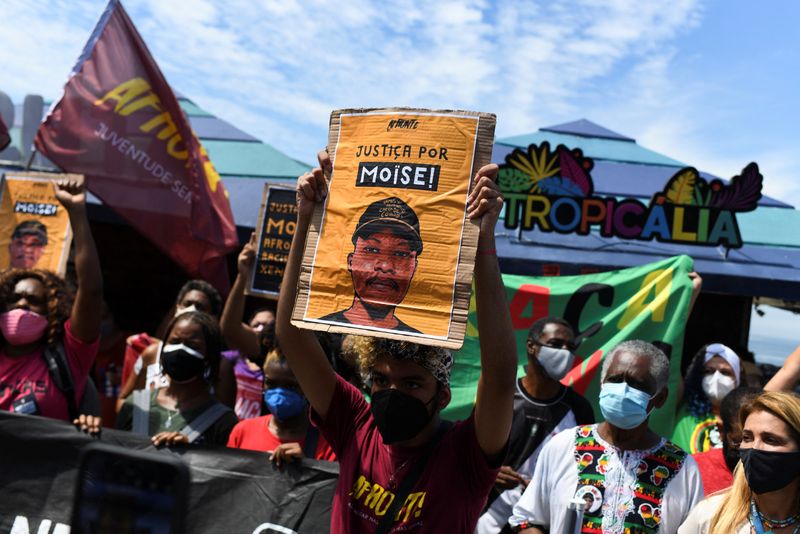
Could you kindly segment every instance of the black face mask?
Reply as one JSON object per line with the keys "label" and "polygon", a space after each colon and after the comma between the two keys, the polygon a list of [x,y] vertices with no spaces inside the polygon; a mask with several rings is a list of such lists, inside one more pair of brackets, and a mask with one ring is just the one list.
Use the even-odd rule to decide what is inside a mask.
{"label": "black face mask", "polygon": [[415,397],[393,389],[386,389],[375,393],[372,397],[371,410],[379,431],[385,444],[390,444],[411,439],[419,434],[432,418],[435,412],[428,413],[428,405],[439,397],[437,393],[430,402],[425,403]]}
{"label": "black face mask", "polygon": [[784,488],[800,475],[800,452],[786,452],[764,451],[751,448],[746,449],[740,449],[739,453],[743,464],[745,476],[749,486],[755,494],[760,494],[774,491]]}
{"label": "black face mask", "polygon": [[162,351],[160,359],[163,370],[171,379],[177,382],[186,382],[204,374],[205,366],[205,360],[202,354],[195,350],[182,344],[173,344],[169,345],[164,345]]}
{"label": "black face mask", "polygon": [[740,460],[739,451],[738,449],[734,449],[729,446],[728,440],[727,438],[723,440],[722,447],[723,458],[728,469],[732,472],[739,461]]}

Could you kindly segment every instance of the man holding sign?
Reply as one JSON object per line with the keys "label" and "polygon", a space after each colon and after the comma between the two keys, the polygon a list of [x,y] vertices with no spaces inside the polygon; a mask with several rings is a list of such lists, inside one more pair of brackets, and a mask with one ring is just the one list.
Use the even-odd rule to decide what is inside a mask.
{"label": "man holding sign", "polygon": [[354,292],[353,304],[347,309],[324,316],[320,320],[371,326],[407,332],[420,333],[417,329],[411,327],[395,316],[395,308],[405,298],[418,263],[418,256],[422,253],[423,247],[417,215],[407,204],[396,196],[371,203],[361,217],[352,237],[355,251],[348,255],[348,270],[352,277]]}
{"label": "man holding sign", "polygon": [[448,350],[409,343],[369,340],[378,349],[364,369],[372,378],[372,406],[368,404],[358,390],[335,374],[313,332],[297,329],[290,320],[296,295],[304,244],[315,203],[323,201],[328,191],[322,168],[328,176],[333,168],[327,153],[320,154],[320,167],[298,179],[298,221],[280,296],[277,317],[277,335],[289,364],[312,405],[312,417],[340,460],[340,473],[333,505],[331,533],[387,532],[398,528],[406,532],[473,532],[505,453],[510,428],[517,355],[509,313],[495,252],[494,229],[504,201],[495,183],[497,165],[488,165],[478,170],[468,201],[467,218],[480,223],[475,272],[477,314],[480,327],[494,334],[480,337],[482,369],[474,412],[466,420],[449,425],[440,421],[439,412],[450,402],[449,371],[452,360]]}

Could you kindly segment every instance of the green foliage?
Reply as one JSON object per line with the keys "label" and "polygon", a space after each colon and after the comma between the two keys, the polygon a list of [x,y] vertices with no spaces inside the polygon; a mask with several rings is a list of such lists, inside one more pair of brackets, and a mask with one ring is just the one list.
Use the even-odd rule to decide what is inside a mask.
{"label": "green foliage", "polygon": [[505,167],[500,169],[499,174],[498,183],[501,190],[505,192],[524,193],[530,191],[533,184],[531,176],[518,169]]}

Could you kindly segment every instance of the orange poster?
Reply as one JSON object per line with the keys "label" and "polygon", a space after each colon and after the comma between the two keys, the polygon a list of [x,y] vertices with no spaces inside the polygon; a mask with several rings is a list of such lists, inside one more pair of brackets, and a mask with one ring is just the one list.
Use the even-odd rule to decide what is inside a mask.
{"label": "orange poster", "polygon": [[476,169],[489,161],[495,116],[470,112],[436,112],[421,110],[362,110],[334,112],[331,121],[331,140],[329,148],[334,164],[326,203],[316,212],[308,242],[294,319],[309,328],[383,336],[454,347],[462,344],[469,298],[478,226],[466,220],[466,201]]}
{"label": "orange poster", "polygon": [[2,198],[0,202],[0,268],[33,268],[49,270],[63,276],[65,272],[72,236],[67,212],[56,198],[53,180],[63,175],[46,175],[34,173],[5,173],[2,183]]}

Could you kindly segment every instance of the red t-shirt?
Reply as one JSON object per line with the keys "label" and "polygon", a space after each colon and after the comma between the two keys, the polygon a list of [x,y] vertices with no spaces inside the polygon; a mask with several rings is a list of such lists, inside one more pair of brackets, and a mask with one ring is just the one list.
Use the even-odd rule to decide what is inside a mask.
{"label": "red t-shirt", "polygon": [[700,473],[704,491],[704,495],[707,496],[718,491],[731,487],[733,483],[733,477],[732,473],[728,468],[724,460],[723,451],[721,448],[715,448],[701,453],[697,453],[692,455],[698,466]]}
{"label": "red t-shirt", "polygon": [[[270,452],[275,450],[280,444],[293,442],[295,440],[280,440],[270,430],[268,425],[272,414],[249,419],[241,420],[233,429],[228,440],[227,447],[263,452]],[[336,461],[336,454],[321,434],[318,439],[315,457],[316,460]],[[299,441],[300,447],[304,447],[305,439]]]}
{"label": "red t-shirt", "polygon": [[[337,375],[337,384],[325,421],[312,411],[312,418],[337,454],[340,470],[331,517],[331,534],[372,533],[395,497],[389,482],[395,474],[398,486],[412,463],[425,451],[425,447],[403,448],[384,444],[367,402],[356,388]],[[458,422],[444,434],[431,455],[423,472],[407,497],[395,521],[392,532],[413,533],[473,533],[500,466],[491,466],[477,441],[474,420],[472,416],[466,420]]]}
{"label": "red t-shirt", "polygon": [[[58,419],[69,420],[67,402],[63,395],[53,382],[40,349],[28,355],[16,357],[9,357],[0,350],[0,410],[11,411],[13,402],[34,392],[39,411],[37,415]],[[97,353],[99,339],[91,343],[86,343],[74,337],[71,331],[71,324],[69,320],[65,323],[65,329],[62,339],[73,378],[77,405],[82,397],[91,367]]]}
{"label": "red t-shirt", "polygon": [[151,344],[157,341],[146,333],[141,333],[129,336],[126,342],[126,346],[121,381],[122,385],[126,384],[133,371],[136,362],[143,351]]}

